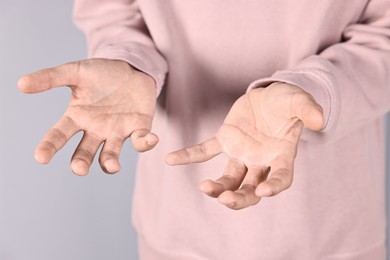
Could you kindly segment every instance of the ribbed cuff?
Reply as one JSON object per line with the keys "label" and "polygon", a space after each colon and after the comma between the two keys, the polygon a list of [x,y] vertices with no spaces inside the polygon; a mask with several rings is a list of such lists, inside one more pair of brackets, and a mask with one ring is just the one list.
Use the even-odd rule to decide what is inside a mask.
{"label": "ribbed cuff", "polygon": [[166,62],[163,58],[155,49],[137,43],[129,42],[124,43],[116,44],[111,44],[100,47],[92,56],[92,58],[103,58],[117,60],[122,60],[128,62],[132,66],[137,69],[149,75],[154,79],[156,83],[156,87],[157,95],[159,95],[161,91],[165,81],[165,77],[168,70],[168,67]]}

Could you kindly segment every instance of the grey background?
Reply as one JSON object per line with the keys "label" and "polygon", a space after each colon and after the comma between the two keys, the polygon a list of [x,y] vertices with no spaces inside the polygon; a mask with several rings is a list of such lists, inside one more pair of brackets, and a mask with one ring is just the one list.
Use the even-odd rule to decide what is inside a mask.
{"label": "grey background", "polygon": [[67,106],[70,92],[67,88],[59,88],[45,93],[30,95],[23,94],[16,89],[16,81],[22,75],[46,67],[54,66],[68,61],[84,59],[86,52],[84,35],[75,28],[71,20],[72,0],[0,0],[0,166],[0,260],[124,260],[137,259],[136,235],[131,225],[131,210],[135,160],[136,155],[129,142],[126,142],[121,159],[123,171],[113,176],[105,175],[95,163],[87,177],[80,177],[73,175],[68,167],[70,158],[81,136],[77,135],[53,160],[50,165],[40,165],[34,161],[33,153],[36,146],[46,131],[62,114]]}
{"label": "grey background", "polygon": [[[0,260],[105,260],[109,259],[122,260],[137,259],[136,235],[131,225],[131,200],[133,188],[136,155],[127,141],[121,157],[123,171],[113,176],[104,175],[95,162],[88,177],[76,177],[69,171],[68,163],[80,137],[80,133],[57,155],[49,165],[41,166],[34,161],[33,154],[35,147],[46,131],[62,114],[68,103],[70,91],[65,88],[59,88],[45,93],[30,95],[20,93],[16,88],[17,79],[22,75],[46,67],[54,66],[68,61],[85,59],[86,53],[84,37],[71,22],[72,1],[54,0],[0,0],[0,185]],[[390,141],[386,147],[390,150]],[[387,127],[390,129],[390,119]]]}

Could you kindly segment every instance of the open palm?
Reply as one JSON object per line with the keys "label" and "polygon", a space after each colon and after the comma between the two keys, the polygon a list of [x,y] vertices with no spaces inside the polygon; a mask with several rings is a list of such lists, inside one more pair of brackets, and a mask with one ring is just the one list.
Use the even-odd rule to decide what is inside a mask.
{"label": "open palm", "polygon": [[48,163],[58,150],[62,148],[74,134],[80,131],[84,131],[84,135],[72,157],[71,166],[73,172],[79,175],[87,174],[94,157],[100,145],[104,143],[99,159],[102,169],[109,174],[120,170],[119,155],[124,141],[130,136],[136,150],[145,151],[154,147],[158,141],[158,137],[150,132],[156,105],[156,92],[155,83],[151,77],[133,68],[123,61],[100,59],[91,59],[78,62],[69,63],[53,68],[46,69],[26,75],[19,80],[18,85],[23,92],[34,93],[45,91],[58,86],[69,86],[72,91],[72,95],[69,106],[63,116],[47,133],[36,149],[35,156],[39,163]]}
{"label": "open palm", "polygon": [[274,83],[268,87],[252,90],[238,99],[233,106],[218,131],[214,137],[200,144],[168,154],[166,158],[167,163],[171,165],[186,164],[206,161],[221,153],[225,154],[228,158],[228,163],[222,177],[215,181],[206,180],[200,184],[200,189],[210,196],[217,197],[221,203],[233,209],[241,209],[258,203],[262,196],[268,196],[275,195],[286,189],[292,184],[294,164],[299,140],[304,125],[313,130],[320,130],[323,124],[322,108],[314,101],[312,96],[296,86],[283,83]]}

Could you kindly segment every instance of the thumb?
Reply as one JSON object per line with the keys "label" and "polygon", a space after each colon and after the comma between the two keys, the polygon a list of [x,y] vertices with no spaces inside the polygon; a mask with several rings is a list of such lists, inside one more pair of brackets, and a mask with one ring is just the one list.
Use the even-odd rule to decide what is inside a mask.
{"label": "thumb", "polygon": [[19,79],[17,85],[20,90],[25,93],[36,93],[41,92],[60,86],[77,85],[78,81],[78,77],[80,62],[71,62],[73,63],[68,63],[52,68],[43,69],[26,75]]}
{"label": "thumb", "polygon": [[295,93],[293,97],[291,106],[293,115],[300,119],[306,127],[312,130],[317,131],[321,130],[324,126],[324,121],[323,110],[321,106],[317,103],[311,95],[305,92],[306,93]]}

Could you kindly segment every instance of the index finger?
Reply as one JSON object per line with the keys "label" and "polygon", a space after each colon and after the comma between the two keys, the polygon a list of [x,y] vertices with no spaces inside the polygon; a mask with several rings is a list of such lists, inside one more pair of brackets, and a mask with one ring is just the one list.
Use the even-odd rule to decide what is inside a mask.
{"label": "index finger", "polygon": [[164,160],[170,165],[175,165],[195,163],[203,162],[208,160],[214,157],[222,152],[221,146],[217,139],[214,137],[200,144],[183,149],[169,153]]}
{"label": "index finger", "polygon": [[77,85],[78,83],[78,75],[80,67],[80,62],[71,62],[56,67],[43,69],[26,75],[20,78],[18,82],[18,88],[22,91],[26,93],[36,93],[44,91],[60,86]]}
{"label": "index finger", "polygon": [[38,146],[35,151],[35,157],[38,162],[44,164],[48,163],[52,158],[69,140],[72,136],[80,130],[80,129],[77,125],[71,118],[67,117],[63,117],[48,131]]}

